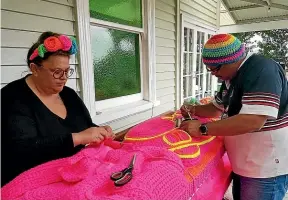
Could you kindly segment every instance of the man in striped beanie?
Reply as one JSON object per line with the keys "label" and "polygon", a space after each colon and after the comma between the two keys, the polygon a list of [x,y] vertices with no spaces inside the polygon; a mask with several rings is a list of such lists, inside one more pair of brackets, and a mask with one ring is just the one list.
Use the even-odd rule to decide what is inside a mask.
{"label": "man in striped beanie", "polygon": [[[288,83],[283,69],[279,64],[272,60],[256,54],[246,54],[245,47],[235,36],[228,34],[218,34],[210,38],[206,43],[202,52],[203,58],[203,62],[211,73],[217,77],[223,80],[220,90],[211,104],[205,105],[189,106],[190,115],[205,117],[214,117],[222,115],[222,120],[205,124],[202,124],[197,120],[183,122],[180,127],[192,136],[210,135],[215,136],[225,136],[225,145],[233,170],[233,192],[234,200],[261,200],[272,199],[279,200],[283,199],[288,188]],[[186,109],[182,105],[181,109],[183,116],[187,115]]]}
{"label": "man in striped beanie", "polygon": [[[245,58],[246,57],[245,46],[240,40],[232,35],[228,34],[219,34],[221,35],[216,35],[209,39],[205,45],[202,53],[203,63],[208,67],[208,71],[211,71],[213,75],[224,80],[228,80],[232,78]],[[217,73],[220,69],[222,65],[229,65],[229,67],[223,68],[221,73]]]}

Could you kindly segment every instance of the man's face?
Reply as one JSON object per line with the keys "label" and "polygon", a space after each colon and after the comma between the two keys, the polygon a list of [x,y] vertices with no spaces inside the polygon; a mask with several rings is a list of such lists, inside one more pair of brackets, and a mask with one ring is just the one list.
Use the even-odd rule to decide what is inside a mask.
{"label": "man's face", "polygon": [[237,68],[235,68],[235,64],[234,63],[232,64],[227,64],[219,65],[215,67],[216,66],[205,66],[207,67],[207,71],[210,71],[212,75],[216,76],[216,77],[221,79],[222,80],[228,80],[232,79],[235,74],[237,70]]}

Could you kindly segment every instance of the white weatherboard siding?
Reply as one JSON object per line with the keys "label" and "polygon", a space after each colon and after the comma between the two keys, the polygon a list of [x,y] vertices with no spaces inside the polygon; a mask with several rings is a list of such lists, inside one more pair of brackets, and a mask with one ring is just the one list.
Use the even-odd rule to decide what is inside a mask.
{"label": "white weatherboard siding", "polygon": [[[10,82],[18,79],[26,75],[29,71],[26,62],[26,56],[31,45],[35,42],[42,32],[47,31],[51,31],[69,35],[70,36],[75,36],[74,26],[75,20],[73,14],[74,5],[72,0],[20,0],[3,0],[1,3],[1,18],[2,16],[1,25],[1,88]],[[71,56],[71,67],[75,69],[76,73],[68,80],[67,85],[68,86],[79,92],[80,88],[78,82],[79,78],[77,62],[75,56]]]}
{"label": "white weatherboard siding", "polygon": [[217,19],[217,12],[219,12],[220,6],[217,1],[209,0],[180,0],[180,12],[186,15],[191,16],[191,18],[203,23],[209,26],[217,26],[218,21],[219,17]]}
{"label": "white weatherboard siding", "polygon": [[153,116],[158,115],[164,112],[175,109],[175,92],[176,94],[175,86],[175,82],[176,77],[175,73],[176,65],[176,0],[156,0],[155,11],[156,25],[155,29],[156,35],[156,82],[157,93],[156,91],[157,100],[160,100],[160,105],[156,107],[153,111]]}
{"label": "white weatherboard siding", "polygon": [[[189,23],[194,24],[201,28],[205,28],[202,30],[211,30],[215,31],[219,29],[220,27],[220,0],[180,0],[180,13],[183,15],[184,19],[189,19]],[[217,89],[217,78],[214,76],[212,76],[212,92],[214,93]],[[206,80],[204,80],[204,85],[206,82]]]}

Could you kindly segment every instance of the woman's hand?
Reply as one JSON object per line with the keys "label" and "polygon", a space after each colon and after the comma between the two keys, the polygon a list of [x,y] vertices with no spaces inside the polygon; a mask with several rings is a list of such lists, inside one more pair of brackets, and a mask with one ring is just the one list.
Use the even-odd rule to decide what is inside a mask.
{"label": "woman's hand", "polygon": [[108,132],[108,136],[114,138],[115,136],[115,134],[113,132],[111,127],[109,126],[103,126],[104,129]]}
{"label": "woman's hand", "polygon": [[100,143],[106,138],[110,138],[114,136],[114,135],[111,128],[108,126],[104,126],[102,127],[92,127],[78,133],[72,133],[73,140],[74,146],[80,145],[81,144],[85,145],[91,143]]}

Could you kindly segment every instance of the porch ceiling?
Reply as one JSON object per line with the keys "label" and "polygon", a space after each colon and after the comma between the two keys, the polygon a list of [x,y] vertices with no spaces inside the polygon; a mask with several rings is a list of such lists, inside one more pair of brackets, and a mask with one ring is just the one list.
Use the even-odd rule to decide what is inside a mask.
{"label": "porch ceiling", "polygon": [[[233,28],[238,27],[238,32],[243,32],[249,27],[256,30],[262,29],[265,30],[277,28],[288,28],[288,0],[221,0],[220,19],[220,25],[222,30],[227,30],[227,28]],[[239,29],[239,27],[247,27],[245,28]],[[270,22],[276,23],[274,25]]]}

